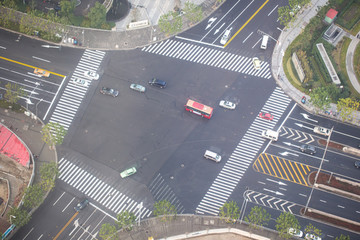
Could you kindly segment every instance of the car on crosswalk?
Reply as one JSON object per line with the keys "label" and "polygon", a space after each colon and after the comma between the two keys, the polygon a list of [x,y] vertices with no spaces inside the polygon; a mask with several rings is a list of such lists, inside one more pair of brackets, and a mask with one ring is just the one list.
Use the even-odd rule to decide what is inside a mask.
{"label": "car on crosswalk", "polygon": [[94,71],[85,71],[84,73],[84,77],[85,77],[91,80],[98,80],[99,78],[99,74]]}
{"label": "car on crosswalk", "polygon": [[255,56],[252,60],[254,68],[256,69],[254,70],[260,70],[261,68],[261,64],[260,60],[256,57]]}
{"label": "car on crosswalk", "polygon": [[77,85],[86,87],[89,86],[89,82],[83,79],[77,78],[77,77],[73,79],[73,83]]}
{"label": "car on crosswalk", "polygon": [[265,112],[260,112],[259,115],[260,118],[271,121],[273,120],[273,115],[271,113]]}

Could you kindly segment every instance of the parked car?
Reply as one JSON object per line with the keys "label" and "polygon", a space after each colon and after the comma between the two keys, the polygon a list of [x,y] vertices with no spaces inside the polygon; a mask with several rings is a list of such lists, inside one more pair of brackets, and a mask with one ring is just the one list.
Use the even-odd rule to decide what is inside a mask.
{"label": "parked car", "polygon": [[50,76],[50,72],[47,71],[43,69],[37,68],[35,68],[34,71],[34,73],[40,76],[48,77]]}
{"label": "parked car", "polygon": [[354,165],[355,165],[356,168],[360,168],[360,161],[355,161]]}
{"label": "parked car", "polygon": [[119,91],[115,89],[104,87],[103,86],[100,90],[101,93],[105,95],[109,95],[115,97],[117,97],[119,93]]}
{"label": "parked car", "polygon": [[153,78],[149,81],[149,85],[155,86],[161,88],[165,88],[167,84],[165,81],[154,78]]}
{"label": "parked car", "polygon": [[289,228],[288,231],[289,234],[293,236],[299,237],[300,239],[303,235],[303,232],[300,230],[293,228]]}
{"label": "parked car", "polygon": [[252,60],[254,68],[257,70],[260,70],[261,68],[261,64],[260,60],[256,57],[255,56]]}
{"label": "parked car", "polygon": [[224,107],[222,108],[230,109],[232,110],[236,108],[236,104],[229,101],[223,100],[221,100],[219,104],[219,106]]}
{"label": "parked car", "polygon": [[228,29],[227,29],[223,35],[220,41],[221,44],[225,45],[227,42],[230,36],[232,28]]}
{"label": "parked car", "polygon": [[308,233],[305,235],[305,239],[310,240],[321,240],[321,238],[317,236],[313,235],[315,234]]}
{"label": "parked car", "polygon": [[131,84],[130,87],[130,89],[132,89],[139,92],[145,92],[146,88],[144,86],[137,84]]}
{"label": "parked car", "polygon": [[259,115],[259,117],[264,119],[267,120],[271,120],[269,121],[273,120],[273,115],[270,113],[264,112],[260,112]]}
{"label": "parked car", "polygon": [[91,80],[98,80],[99,78],[99,74],[95,73],[97,72],[91,71],[85,71],[84,74],[85,77]]}
{"label": "parked car", "polygon": [[79,212],[81,210],[85,208],[89,203],[88,199],[85,199],[80,202],[74,207],[75,211]]}
{"label": "parked car", "polygon": [[325,136],[329,136],[330,134],[330,129],[319,126],[315,126],[317,127],[314,127],[313,131],[318,134],[320,134]]}
{"label": "parked car", "polygon": [[120,173],[120,176],[123,178],[127,177],[136,173],[137,171],[135,167],[130,167],[132,168],[127,169]]}
{"label": "parked car", "polygon": [[306,144],[304,144],[300,146],[300,151],[303,152],[307,153],[312,155],[316,153],[316,150],[314,146]]}
{"label": "parked car", "polygon": [[89,86],[89,82],[83,79],[78,78],[74,78],[73,81],[74,84],[86,87]]}

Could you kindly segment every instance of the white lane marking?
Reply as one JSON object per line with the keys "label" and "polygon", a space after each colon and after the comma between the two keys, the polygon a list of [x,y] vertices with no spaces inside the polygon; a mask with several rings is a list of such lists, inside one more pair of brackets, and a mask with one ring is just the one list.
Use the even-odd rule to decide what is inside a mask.
{"label": "white lane marking", "polygon": [[111,218],[116,221],[117,221],[117,219],[109,214],[98,207],[92,203],[90,202],[89,204],[95,208],[100,211],[105,215]]}
{"label": "white lane marking", "polygon": [[287,191],[287,189],[283,188],[279,188],[280,190]]}
{"label": "white lane marking", "polygon": [[326,203],[328,202],[324,200],[320,200],[320,202]]}
{"label": "white lane marking", "polygon": [[343,208],[344,210],[345,207],[341,205],[336,205],[340,208]]}
{"label": "white lane marking", "polygon": [[242,43],[245,43],[248,38],[254,33],[252,31],[243,41]]}
{"label": "white lane marking", "polygon": [[58,89],[48,109],[46,113],[43,118],[43,120],[45,120],[49,112],[52,107],[52,104],[53,106],[55,99],[56,101],[57,96],[62,88],[62,86],[64,83],[66,79],[66,75],[63,79],[63,80]]}
{"label": "white lane marking", "polygon": [[273,12],[274,11],[275,11],[278,6],[277,4],[272,11],[269,11],[271,12],[267,15],[270,16]]}
{"label": "white lane marking", "polygon": [[223,48],[225,47],[221,46],[220,46],[213,44],[200,41],[191,39],[178,36],[175,36],[175,38],[176,38],[188,41],[197,43],[206,45],[214,47]]}
{"label": "white lane marking", "polygon": [[62,212],[64,212],[67,208],[73,201],[75,198],[74,196],[73,198],[63,210]]}
{"label": "white lane marking", "polygon": [[43,235],[42,233],[38,239],[39,240],[43,237]]}
{"label": "white lane marking", "polygon": [[65,193],[64,191],[63,194],[54,202],[53,206],[57,205],[56,204],[62,197]]}
{"label": "white lane marking", "polygon": [[6,47],[0,46],[1,49],[6,49]]}
{"label": "white lane marking", "polygon": [[50,63],[51,61],[44,59],[34,56],[32,56],[32,58],[46,62]]}
{"label": "white lane marking", "polygon": [[263,39],[261,38],[253,45],[252,49]]}
{"label": "white lane marking", "polygon": [[307,197],[307,195],[299,193],[300,196]]}
{"label": "white lane marking", "polygon": [[27,233],[23,239],[23,240],[27,238],[30,233],[35,229],[33,228],[32,227],[28,233]]}

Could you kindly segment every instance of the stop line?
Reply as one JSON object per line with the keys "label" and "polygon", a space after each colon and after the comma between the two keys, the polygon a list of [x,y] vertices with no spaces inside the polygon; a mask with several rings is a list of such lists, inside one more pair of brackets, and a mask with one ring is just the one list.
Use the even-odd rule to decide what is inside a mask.
{"label": "stop line", "polygon": [[185,42],[174,40],[168,40],[153,44],[142,48],[142,51],[170,57],[179,59],[191,62],[202,64],[219,68],[227,70],[246,74],[251,75],[258,77],[269,79],[271,78],[271,72],[269,63],[260,60],[261,65],[259,70],[256,70],[251,57],[242,56],[221,50],[201,45],[192,44]]}
{"label": "stop line", "polygon": [[291,101],[291,99],[278,87],[277,87],[266,102],[261,111],[271,112],[274,117],[273,121],[265,120],[259,117],[256,118],[239,143],[216,178],[203,198],[200,202],[196,209],[196,213],[201,214],[205,214],[218,215],[219,210],[228,199],[246,171],[258,154],[258,152],[262,147],[265,141],[261,136],[261,131],[268,129],[273,129],[280,118],[287,108]]}

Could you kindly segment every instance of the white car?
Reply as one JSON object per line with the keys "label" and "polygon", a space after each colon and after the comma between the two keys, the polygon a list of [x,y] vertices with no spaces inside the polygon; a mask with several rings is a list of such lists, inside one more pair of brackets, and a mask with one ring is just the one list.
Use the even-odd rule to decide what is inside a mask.
{"label": "white car", "polygon": [[73,81],[74,84],[86,87],[89,86],[89,82],[83,79],[78,78],[74,78]]}
{"label": "white car", "polygon": [[305,239],[310,240],[321,240],[321,238],[317,236],[313,235],[315,234],[307,233],[305,237]]}
{"label": "white car", "polygon": [[91,71],[85,71],[84,74],[85,77],[91,80],[98,80],[99,78],[99,74],[95,73],[97,72]]}
{"label": "white car", "polygon": [[289,228],[288,231],[289,234],[293,236],[299,237],[300,239],[303,235],[303,232],[300,230],[293,228]]}
{"label": "white car", "polygon": [[144,86],[137,84],[132,84],[131,83],[130,88],[136,91],[143,92],[145,92],[146,88]]}
{"label": "white car", "polygon": [[256,57],[255,56],[252,60],[254,68],[257,70],[260,70],[261,68],[261,64],[260,60]]}
{"label": "white car", "polygon": [[315,133],[320,134],[325,136],[329,136],[330,134],[330,129],[324,128],[325,127],[316,126],[316,128],[315,126],[313,130],[314,132]]}
{"label": "white car", "polygon": [[219,104],[219,106],[224,107],[222,108],[230,109],[232,110],[236,108],[236,104],[229,101],[223,100],[221,100]]}
{"label": "white car", "polygon": [[228,29],[227,29],[222,37],[220,41],[221,44],[225,45],[227,42],[230,36],[232,28]]}

